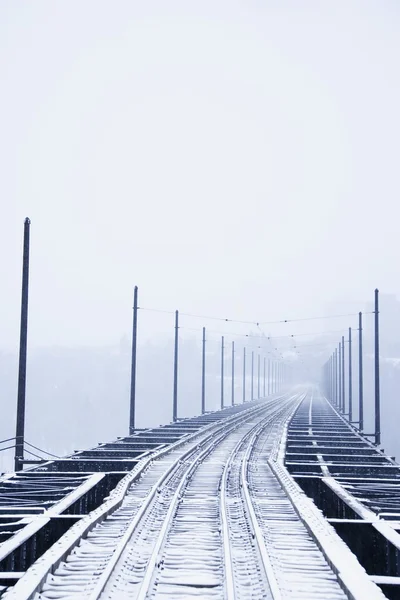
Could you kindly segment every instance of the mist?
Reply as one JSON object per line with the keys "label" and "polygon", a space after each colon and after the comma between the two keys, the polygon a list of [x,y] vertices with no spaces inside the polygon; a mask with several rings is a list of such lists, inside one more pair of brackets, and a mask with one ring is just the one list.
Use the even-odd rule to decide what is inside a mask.
{"label": "mist", "polygon": [[[78,6],[67,1],[13,2],[5,0],[0,7],[0,128],[1,132],[0,233],[2,308],[0,315],[0,439],[14,436],[18,351],[23,220],[28,216],[32,220],[27,389],[27,440],[59,455],[128,433],[130,356],[133,286],[140,286],[137,421],[139,428],[171,421],[172,411],[173,310],[186,314],[181,317],[179,400],[180,416],[200,413],[201,327],[207,326],[207,407],[219,408],[220,337],[226,337],[226,402],[230,402],[229,353],[232,339],[237,345],[237,400],[241,399],[241,354],[244,344],[270,358],[284,354],[301,380],[319,381],[321,367],[349,326],[357,329],[357,311],[370,312],[375,287],[382,292],[381,368],[382,432],[385,449],[400,456],[395,429],[400,351],[398,339],[400,284],[396,275],[399,181],[397,160],[400,135],[399,6],[395,1],[374,2],[318,3],[309,1],[187,2],[86,1]],[[373,426],[372,330],[366,315],[365,378],[368,426]],[[356,352],[354,353],[354,393],[357,397]],[[314,319],[343,314],[347,317]]]}

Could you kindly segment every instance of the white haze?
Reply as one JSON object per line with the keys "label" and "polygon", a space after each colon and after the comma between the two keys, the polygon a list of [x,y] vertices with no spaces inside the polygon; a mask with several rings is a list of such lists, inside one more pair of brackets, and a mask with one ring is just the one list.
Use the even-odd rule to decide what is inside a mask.
{"label": "white haze", "polygon": [[[397,0],[329,2],[305,1],[168,1],[2,1],[0,8],[0,163],[0,252],[2,309],[0,316],[1,399],[9,416],[2,424],[0,434],[12,434],[15,405],[16,358],[19,330],[22,228],[25,216],[32,218],[29,333],[28,406],[31,432],[48,443],[51,424],[34,420],[44,402],[54,423],[60,406],[52,401],[61,380],[64,391],[58,402],[82,404],[87,394],[89,413],[105,406],[115,420],[108,428],[102,410],[89,435],[78,434],[81,445],[116,435],[126,423],[129,376],[129,348],[133,286],[140,286],[140,306],[249,321],[271,321],[363,311],[375,288],[400,297],[400,280],[397,273],[399,202],[398,150],[400,135],[400,6]],[[143,423],[150,420],[149,401],[160,407],[156,421],[169,419],[170,390],[169,347],[173,315],[140,312],[140,347],[149,359],[139,372]],[[354,317],[338,321],[313,321],[263,327],[274,335],[341,330],[357,322]],[[248,326],[185,318],[181,325],[198,330],[202,326],[228,333],[248,333]],[[193,395],[192,413],[198,402],[198,379],[190,378],[183,396]],[[198,341],[200,333],[181,330],[181,336]],[[114,371],[109,358],[119,352],[122,357]],[[58,451],[69,450],[67,433]],[[323,362],[319,351],[315,366]]]}

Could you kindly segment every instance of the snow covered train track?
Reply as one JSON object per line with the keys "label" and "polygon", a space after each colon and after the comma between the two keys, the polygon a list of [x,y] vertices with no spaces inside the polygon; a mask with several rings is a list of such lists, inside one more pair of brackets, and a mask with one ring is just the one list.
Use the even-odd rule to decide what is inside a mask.
{"label": "snow covered train track", "polygon": [[5,598],[45,600],[85,598],[90,600],[163,598],[172,600],[190,598],[215,599],[314,599],[329,598],[333,600],[352,597],[346,594],[320,548],[298,515],[286,492],[268,463],[279,445],[285,425],[305,395],[296,393],[269,400],[213,426],[160,454],[156,460],[147,461],[140,467],[120,506],[103,518],[71,549],[63,555],[34,588],[29,583],[29,571]]}

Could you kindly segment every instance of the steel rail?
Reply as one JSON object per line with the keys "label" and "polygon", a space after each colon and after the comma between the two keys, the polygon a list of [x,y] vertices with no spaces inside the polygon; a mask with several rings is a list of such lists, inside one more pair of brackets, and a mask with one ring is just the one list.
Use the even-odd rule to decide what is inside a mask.
{"label": "steel rail", "polygon": [[[296,397],[301,403],[302,393],[291,393],[270,400],[196,432],[196,440],[187,438],[181,443],[190,442],[192,447],[176,451],[159,462],[151,461],[155,465],[138,485],[131,488],[130,501],[124,504],[122,513],[113,515],[109,524],[89,540],[84,540],[79,552],[70,557],[63,556],[64,564],[54,576],[54,584],[48,579],[43,593],[34,598],[90,598],[99,575],[107,580],[96,598],[119,598],[128,596],[139,600],[198,596],[204,583],[198,578],[185,579],[185,569],[200,569],[198,577],[207,576],[207,569],[202,565],[209,560],[215,576],[208,585],[207,598],[243,599],[250,592],[256,597],[278,600],[285,598],[330,598],[334,599],[376,597],[377,591],[343,542],[338,544],[337,535],[329,524],[323,521],[315,506],[310,508],[311,501],[297,490],[297,485],[286,470],[283,460],[288,423],[297,406]],[[164,486],[160,500],[150,500],[137,523],[138,528],[126,543],[107,579],[103,570],[127,532],[119,526],[134,501],[136,512],[128,521],[137,517],[152,490],[159,491]],[[97,562],[97,550],[105,558],[100,569],[86,569],[85,564]],[[212,510],[204,511],[197,502],[197,496],[208,506],[212,503]],[[360,582],[351,581],[352,571],[360,575]],[[6,597],[26,600],[26,595],[10,596]],[[210,535],[215,539],[214,548],[210,547]],[[222,542],[217,530],[222,523]],[[307,407],[307,423],[310,424],[310,411]],[[205,517],[214,520],[203,525]],[[182,539],[182,530],[186,530],[186,538]],[[247,537],[239,536],[242,528]],[[251,420],[261,418],[255,425]],[[258,572],[258,581],[253,585]]]}
{"label": "steel rail", "polygon": [[[151,587],[156,575],[154,567],[160,560],[161,552],[167,541],[168,532],[173,528],[173,516],[176,511],[178,502],[184,495],[184,491],[192,475],[207,456],[211,454],[232,432],[249,419],[241,419],[239,423],[222,432],[217,439],[212,439],[209,445],[195,460],[188,468],[184,474],[175,492],[170,504],[167,514],[166,514],[155,545],[147,564],[146,571],[141,584],[140,590],[135,600],[145,600],[150,597],[152,591]],[[280,404],[285,396],[281,396],[276,400],[267,405],[262,407],[261,412],[269,411],[270,413],[263,419],[262,423],[270,421],[276,417],[276,406],[279,401]],[[234,589],[228,584],[226,597],[230,600],[234,598]],[[260,424],[257,423],[251,430],[260,429]],[[289,408],[285,405],[285,409],[277,411],[279,414]],[[243,437],[237,445],[237,447],[243,444]],[[288,397],[288,402],[292,399]],[[249,434],[245,434],[245,439]]]}
{"label": "steel rail", "polygon": [[[281,594],[270,562],[262,533],[258,523],[248,491],[247,477],[243,473],[247,471],[247,466],[254,443],[271,421],[284,414],[292,411],[293,406],[286,404],[282,409],[265,417],[261,422],[256,424],[235,446],[224,468],[221,482],[220,511],[225,570],[226,594],[228,599],[236,600],[236,591],[231,544],[231,531],[227,500],[227,494],[228,482],[234,461],[241,450],[246,444],[245,455],[241,462],[241,467],[239,471],[239,487],[242,492],[242,499],[249,522],[254,535],[258,553],[274,600],[281,600]],[[295,394],[287,400],[293,400],[298,396],[299,404],[304,398],[305,394]]]}
{"label": "steel rail", "polygon": [[[248,470],[248,466],[254,445],[265,428],[265,425],[256,430],[251,437],[241,467],[241,475],[240,475],[242,491],[247,513],[250,519],[253,531],[254,537],[256,541],[265,573],[270,586],[271,592],[274,600],[281,600],[282,596],[271,562],[262,531],[257,518],[249,491]],[[306,396],[304,394],[300,401]]]}
{"label": "steel rail", "polygon": [[195,460],[188,468],[184,474],[176,491],[172,499],[170,506],[166,515],[155,546],[148,562],[146,573],[141,585],[137,600],[145,600],[148,596],[154,573],[154,567],[157,557],[166,541],[167,536],[169,529],[173,526],[172,519],[174,513],[175,513],[178,501],[187,485],[188,481],[193,473],[209,454],[236,428],[236,426],[232,426],[229,430],[225,431],[216,439],[211,441],[209,445]]}
{"label": "steel rail", "polygon": [[[155,547],[149,559],[144,577],[142,581],[138,598],[146,597],[148,587],[152,580],[154,561],[165,539],[166,534],[169,529],[169,520],[176,507],[176,503],[189,475],[200,462],[200,457],[204,458],[219,443],[237,427],[247,420],[261,412],[273,407],[276,403],[281,401],[284,396],[280,396],[267,403],[258,404],[249,410],[235,415],[218,425],[217,431],[213,431],[203,439],[201,445],[208,445],[195,461],[183,475],[180,483],[172,499]],[[176,470],[183,462],[200,449],[198,444],[185,452],[177,458],[156,482],[139,509],[125,533],[119,542],[111,559],[102,573],[90,595],[88,596],[89,600],[98,600],[103,592],[131,537],[149,508],[160,487]]]}
{"label": "steel rail", "polygon": [[212,422],[191,434],[184,435],[177,441],[146,456],[135,467],[117,486],[106,501],[98,508],[73,526],[70,531],[63,535],[58,542],[30,567],[13,588],[7,592],[7,600],[17,600],[33,598],[36,593],[40,593],[41,587],[45,581],[47,576],[53,572],[67,556],[93,528],[103,522],[121,506],[131,485],[139,479],[151,465],[161,458],[178,449],[186,443],[190,443],[210,432],[221,430],[233,422],[240,421],[257,413],[266,407],[280,401],[283,396],[280,395],[265,402],[256,402],[246,410],[232,415],[224,419]]}

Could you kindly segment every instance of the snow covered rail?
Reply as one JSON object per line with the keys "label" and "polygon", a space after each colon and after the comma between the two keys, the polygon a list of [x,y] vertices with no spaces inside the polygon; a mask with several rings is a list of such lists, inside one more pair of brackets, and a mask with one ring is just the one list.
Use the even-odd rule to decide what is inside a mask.
{"label": "snow covered rail", "polygon": [[[196,419],[178,423],[188,433],[169,446],[160,448],[150,455],[144,455],[133,470],[118,485],[101,506],[86,516],[80,515],[80,519],[31,566],[26,573],[2,572],[0,576],[13,577],[18,581],[3,594],[8,598],[32,598],[40,591],[48,586],[66,583],[69,596],[75,594],[79,597],[83,593],[82,578],[70,572],[81,568],[78,564],[70,566],[71,563],[85,564],[87,579],[90,583],[89,588],[93,588],[98,575],[98,561],[100,557],[101,571],[106,568],[109,559],[114,553],[115,548],[111,548],[108,556],[100,541],[94,553],[98,559],[92,561],[88,558],[86,562],[79,554],[85,555],[94,539],[99,539],[99,531],[104,531],[106,537],[113,538],[116,543],[120,539],[149,492],[157,482],[157,478],[164,474],[174,461],[178,463],[187,449],[196,450],[202,441],[259,412],[267,405],[271,406],[280,402],[280,397],[271,399],[266,403],[256,401],[244,406],[236,406],[217,413],[206,415],[207,421],[203,417],[199,427],[196,423]],[[96,577],[89,577],[90,565],[96,573]],[[170,430],[176,431],[171,425]],[[13,562],[10,567],[17,564]]]}
{"label": "snow covered rail", "polygon": [[[99,524],[47,580],[37,598],[69,598],[74,595],[80,598],[122,598],[126,592],[130,598],[146,598],[154,583],[160,594],[165,586],[167,598],[174,598],[170,583],[165,584],[167,569],[163,568],[159,574],[156,567],[163,567],[171,557],[169,540],[179,533],[180,508],[186,512],[187,501],[191,494],[197,503],[202,491],[217,502],[220,473],[223,463],[218,463],[216,474],[211,471],[213,486],[203,484],[201,469],[209,455],[214,460],[222,448],[224,461],[229,456],[232,444],[243,436],[243,427],[248,428],[247,422],[252,419],[259,420],[261,415],[269,412],[272,416],[284,401],[292,404],[296,400],[280,397],[250,409],[241,415],[233,417],[209,431],[153,462],[138,481],[131,486],[121,507],[105,521]],[[185,519],[192,517],[191,543],[197,536],[196,526],[198,522],[196,512],[190,510]],[[178,568],[182,563],[186,553],[189,549],[180,539]],[[208,548],[203,547],[199,557],[202,564]],[[191,579],[185,589],[197,589],[198,580],[193,587]],[[220,581],[211,587],[223,593]],[[218,524],[213,513],[211,525],[218,530]],[[206,465],[206,478],[211,474]],[[171,571],[176,572],[176,559]],[[165,551],[167,560],[162,556]],[[220,542],[216,551],[220,551]]]}
{"label": "snow covered rail", "polygon": [[[132,434],[62,458],[46,462],[19,472],[0,476],[0,598],[7,591],[9,592],[30,568],[30,582],[40,579],[40,574],[45,573],[61,560],[64,554],[86,536],[88,531],[118,508],[130,485],[147,464],[190,439],[194,439],[207,429],[218,427],[233,416],[252,409],[261,402],[256,400],[249,403],[227,407],[221,410],[154,428],[136,430]],[[33,578],[31,566],[35,572]]]}
{"label": "snow covered rail", "polygon": [[[118,500],[102,511],[84,518],[21,577],[14,587],[1,596],[2,600],[60,600],[87,599],[178,600],[194,598],[227,600],[326,600],[377,600],[384,596],[328,522],[324,520],[310,500],[298,487],[284,466],[286,431],[294,411],[305,404],[309,395],[302,391],[289,394],[253,404],[240,413],[210,424],[170,446],[143,458],[125,479],[125,486],[119,490]],[[357,586],[349,575],[349,569],[358,574]]]}

